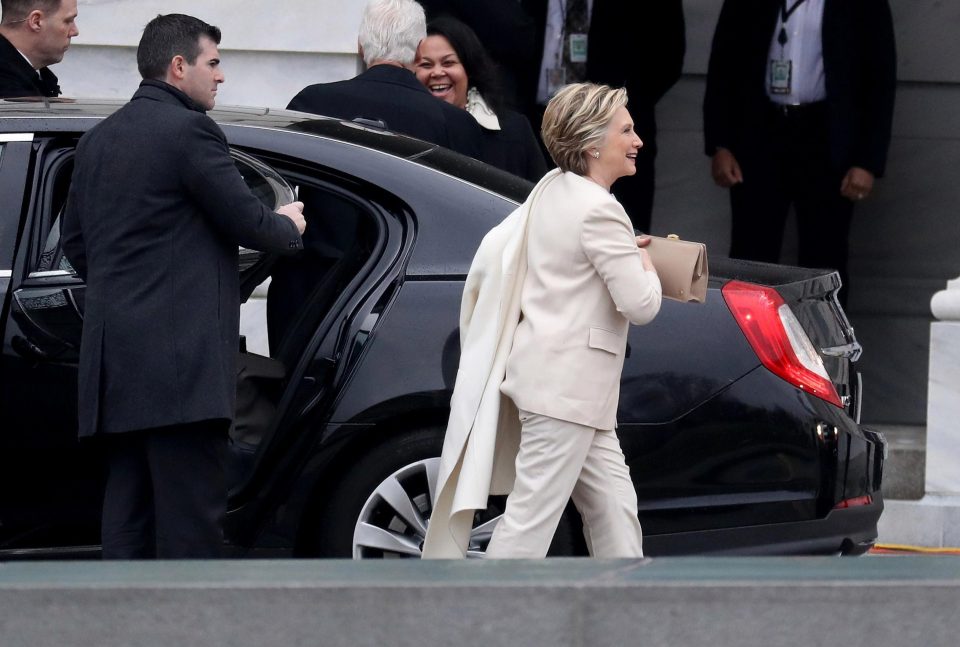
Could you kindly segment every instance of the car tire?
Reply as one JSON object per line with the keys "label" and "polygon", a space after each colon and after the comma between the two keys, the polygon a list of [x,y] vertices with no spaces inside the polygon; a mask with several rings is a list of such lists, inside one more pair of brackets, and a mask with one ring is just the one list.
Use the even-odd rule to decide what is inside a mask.
{"label": "car tire", "polygon": [[[427,428],[408,433],[380,444],[354,465],[332,494],[328,505],[312,538],[313,552],[328,557],[365,559],[386,558],[419,558],[432,506],[431,481],[435,482],[443,440],[443,428]],[[468,557],[481,557],[494,526],[502,511],[506,496],[491,497],[491,508],[477,512]],[[571,511],[576,514],[571,504],[562,518],[548,555],[574,555],[577,545],[574,536],[576,525],[570,518]]]}

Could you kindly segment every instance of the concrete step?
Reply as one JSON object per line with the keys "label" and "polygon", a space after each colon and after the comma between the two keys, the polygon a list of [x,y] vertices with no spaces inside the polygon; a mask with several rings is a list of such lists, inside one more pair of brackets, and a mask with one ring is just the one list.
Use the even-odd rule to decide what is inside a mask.
{"label": "concrete step", "polygon": [[888,452],[883,475],[882,492],[885,500],[906,500],[913,501],[920,500],[924,495],[926,440],[926,428],[922,426],[890,425],[876,425],[864,425],[883,434],[887,442]]}
{"label": "concrete step", "polygon": [[960,548],[960,497],[927,495],[919,500],[885,500],[884,511],[878,522],[878,544],[888,544],[936,548]]}

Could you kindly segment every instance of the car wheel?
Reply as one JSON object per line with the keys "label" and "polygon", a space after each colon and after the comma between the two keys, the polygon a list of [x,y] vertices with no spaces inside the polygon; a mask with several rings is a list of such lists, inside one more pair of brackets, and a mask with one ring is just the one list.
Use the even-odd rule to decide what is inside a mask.
{"label": "car wheel", "polygon": [[[424,538],[431,514],[442,448],[442,430],[433,429],[418,431],[381,445],[357,463],[337,489],[317,537],[318,547],[322,555],[360,559],[395,558],[421,558]],[[476,511],[467,557],[482,557],[493,531],[503,512],[506,496],[491,496],[487,510]],[[572,554],[574,544],[571,538],[573,528],[564,515],[550,551],[551,555]]]}

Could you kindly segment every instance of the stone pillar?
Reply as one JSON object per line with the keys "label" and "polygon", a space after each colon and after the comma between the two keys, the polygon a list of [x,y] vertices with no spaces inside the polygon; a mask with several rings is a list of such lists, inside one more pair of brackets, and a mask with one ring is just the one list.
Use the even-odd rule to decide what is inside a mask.
{"label": "stone pillar", "polygon": [[925,490],[928,495],[960,497],[960,277],[948,282],[946,289],[935,294],[931,301],[931,309],[937,320],[931,324],[930,354],[928,392],[926,469]]}

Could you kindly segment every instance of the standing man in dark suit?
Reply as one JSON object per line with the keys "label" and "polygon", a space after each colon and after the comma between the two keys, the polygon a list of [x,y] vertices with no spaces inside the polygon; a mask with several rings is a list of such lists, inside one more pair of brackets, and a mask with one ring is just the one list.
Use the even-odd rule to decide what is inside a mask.
{"label": "standing man in dark suit", "polygon": [[383,122],[388,129],[438,144],[475,158],[480,158],[480,127],[468,113],[433,97],[417,79],[413,71],[417,48],[426,35],[426,23],[423,8],[412,0],[374,0],[365,7],[361,21],[358,40],[359,53],[369,69],[353,79],[338,82],[312,85],[305,88],[290,101],[288,108],[348,120],[360,118]]}
{"label": "standing man in dark suit", "polygon": [[731,257],[778,262],[788,208],[793,203],[797,213],[800,266],[838,269],[846,285],[848,236],[855,203],[869,197],[876,178],[883,175],[890,138],[896,81],[896,55],[891,13],[887,0],[725,0],[713,40],[704,105],[705,153],[712,157],[712,175],[718,186],[731,188],[732,226]]}
{"label": "standing man in dark suit", "polygon": [[57,77],[49,70],[49,66],[61,61],[70,44],[71,39],[79,34],[76,24],[77,12],[77,0],[1,0],[2,18],[0,22],[0,98],[35,97],[55,97],[61,94]]}
{"label": "standing man in dark suit", "polygon": [[106,450],[109,469],[103,511],[102,539],[104,559],[219,557],[227,495],[222,463],[228,428],[235,411],[239,316],[238,246],[290,254],[302,247],[302,204],[295,202],[271,213],[248,189],[230,156],[224,133],[205,113],[214,106],[218,85],[225,80],[219,66],[220,30],[188,15],[157,16],[146,26],[136,53],[143,82],[129,103],[86,134],[79,143],[63,230],[64,252],[88,286],[79,365],[80,436],[100,436]]}
{"label": "standing man in dark suit", "polygon": [[628,89],[628,107],[643,145],[637,157],[635,175],[623,178],[614,185],[613,192],[628,213],[635,228],[645,232],[650,230],[655,180],[654,160],[657,152],[655,105],[680,77],[685,53],[685,23],[681,0],[520,0],[537,27],[537,48],[534,63],[538,68],[535,102],[538,107],[531,120],[538,129],[544,106],[560,85],[581,81],[588,81]]}

